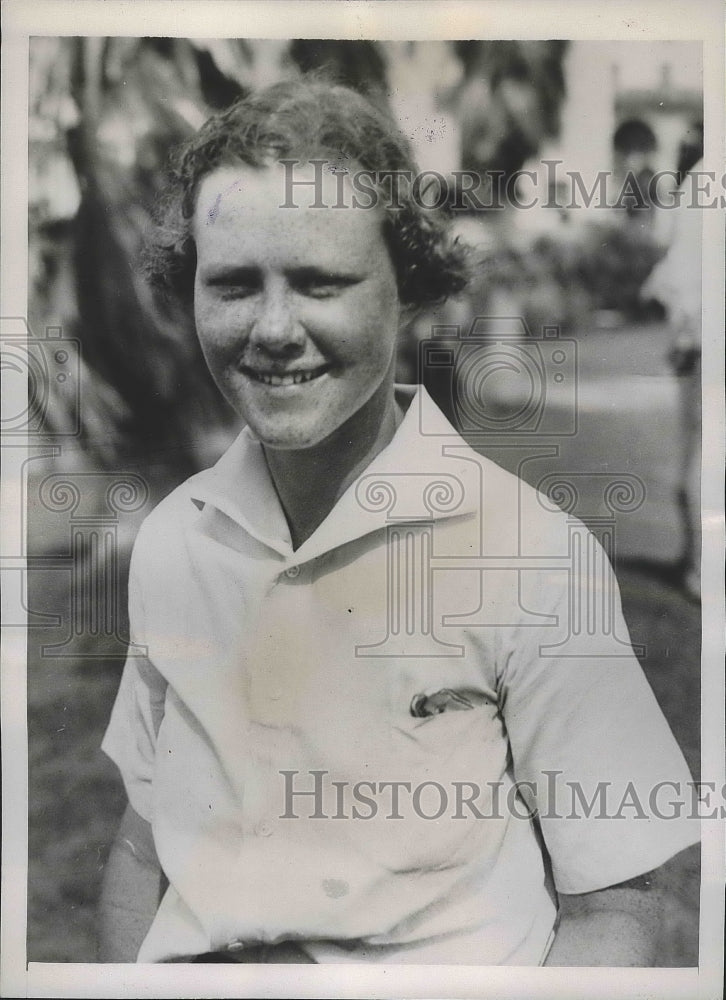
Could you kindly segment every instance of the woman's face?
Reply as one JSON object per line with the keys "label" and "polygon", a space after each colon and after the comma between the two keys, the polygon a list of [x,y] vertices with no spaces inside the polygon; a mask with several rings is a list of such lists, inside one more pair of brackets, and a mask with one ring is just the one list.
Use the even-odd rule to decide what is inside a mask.
{"label": "woman's face", "polygon": [[[222,393],[267,448],[300,450],[321,443],[378,393],[382,412],[393,393],[394,356],[400,309],[395,273],[382,232],[382,214],[378,210],[314,208],[315,186],[298,186],[295,192],[296,208],[280,207],[285,200],[284,173],[278,165],[257,169],[241,165],[220,167],[201,181],[194,220],[197,255],[194,302],[197,332],[209,368]],[[326,170],[323,176],[323,204],[336,204],[339,178]],[[296,181],[305,178],[306,171],[301,164],[296,169]]]}

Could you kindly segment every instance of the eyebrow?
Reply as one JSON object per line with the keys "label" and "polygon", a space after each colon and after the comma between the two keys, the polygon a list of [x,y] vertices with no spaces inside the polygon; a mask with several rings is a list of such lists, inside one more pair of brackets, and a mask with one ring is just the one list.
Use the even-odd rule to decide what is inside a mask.
{"label": "eyebrow", "polygon": [[205,281],[211,285],[238,283],[241,284],[259,279],[261,275],[261,271],[258,267],[252,266],[245,266],[213,265],[202,272]]}
{"label": "eyebrow", "polygon": [[362,275],[358,272],[352,272],[336,268],[328,268],[311,265],[302,266],[285,269],[285,276],[301,283],[317,280],[339,282],[354,282],[362,279]]}
{"label": "eyebrow", "polygon": [[[352,283],[362,280],[363,275],[359,272],[313,265],[302,265],[283,269],[284,276],[294,283],[304,283],[314,281],[327,281],[339,283]],[[236,283],[242,284],[259,281],[262,275],[262,269],[255,265],[221,265],[210,267],[207,272],[203,274],[205,281],[212,286]]]}

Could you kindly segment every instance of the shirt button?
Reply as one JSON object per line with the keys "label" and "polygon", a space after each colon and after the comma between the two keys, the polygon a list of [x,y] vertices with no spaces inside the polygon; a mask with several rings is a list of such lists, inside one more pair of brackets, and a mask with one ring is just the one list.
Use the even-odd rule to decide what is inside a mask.
{"label": "shirt button", "polygon": [[288,578],[293,579],[297,578],[300,573],[300,567],[296,565],[292,566],[285,570],[285,574]]}
{"label": "shirt button", "polygon": [[268,837],[272,835],[273,831],[271,824],[268,821],[264,820],[259,823],[255,826],[255,831],[258,836],[264,837]]}

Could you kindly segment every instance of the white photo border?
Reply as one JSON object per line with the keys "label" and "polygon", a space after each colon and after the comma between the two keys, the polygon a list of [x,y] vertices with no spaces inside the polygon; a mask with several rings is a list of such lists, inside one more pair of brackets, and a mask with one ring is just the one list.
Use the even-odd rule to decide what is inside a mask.
{"label": "white photo border", "polygon": [[[724,174],[724,6],[717,0],[612,0],[457,0],[435,3],[424,0],[383,0],[379,2],[279,0],[273,3],[256,0],[105,0],[4,0],[3,19],[2,172],[2,317],[27,316],[27,225],[28,39],[34,35],[367,38],[396,39],[511,38],[555,38],[623,40],[692,40],[704,43],[705,169]],[[3,769],[2,961],[1,996],[74,997],[434,997],[563,998],[604,997],[714,998],[721,992],[723,946],[724,823],[704,823],[701,895],[701,952],[699,969],[538,969],[447,966],[231,966],[26,964],[27,858],[27,757],[25,637],[23,628],[3,628],[2,699]],[[724,782],[723,575],[724,360],[723,313],[724,212],[704,212],[703,307],[704,431],[702,501],[704,515],[703,596],[702,774],[722,788]],[[17,524],[23,497],[6,482],[3,526]],[[7,606],[3,596],[3,616],[23,612]]]}

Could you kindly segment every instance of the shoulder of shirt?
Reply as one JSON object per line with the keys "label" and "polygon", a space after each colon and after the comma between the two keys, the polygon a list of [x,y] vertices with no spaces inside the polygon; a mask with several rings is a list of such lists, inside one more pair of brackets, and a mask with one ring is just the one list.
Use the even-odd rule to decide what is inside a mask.
{"label": "shoulder of shirt", "polygon": [[[527,512],[527,550],[530,555],[548,555],[567,546],[570,533],[574,526],[587,530],[580,519],[561,509],[541,491],[513,472],[509,471],[484,452],[473,448],[453,425],[431,397],[426,393],[422,404],[428,408],[428,418],[435,414],[436,426],[444,441],[455,443],[455,450],[461,458],[457,469],[450,462],[457,463],[452,452],[442,464],[438,449],[439,460],[434,459],[431,466],[439,472],[453,472],[460,475],[468,497],[476,496],[475,507],[479,507],[480,476],[484,483],[483,516],[491,521],[501,517],[504,532],[510,533],[512,516],[517,516],[517,511]],[[421,438],[421,447],[414,447],[413,441],[407,443],[419,459],[422,453],[431,458],[434,453],[429,451],[431,436]],[[458,517],[437,521],[437,531],[457,530]],[[516,506],[512,507],[512,498],[516,498]],[[471,510],[472,506],[470,502],[465,505]],[[566,482],[566,472],[561,478]]]}
{"label": "shoulder of shirt", "polygon": [[[571,527],[577,525],[584,530],[589,530],[579,518],[561,509],[544,493],[519,476],[505,468],[489,456],[467,445],[461,451],[462,457],[482,463],[483,476],[485,485],[484,517],[510,519],[515,510],[526,511],[530,521],[528,535],[534,551],[551,552],[553,543],[560,543],[567,538]],[[500,503],[500,498],[508,498],[514,495],[518,496],[519,506],[513,510],[507,502]]]}
{"label": "shoulder of shirt", "polygon": [[212,469],[205,469],[191,476],[176,487],[149,513],[142,523],[135,540],[132,559],[136,562],[147,555],[157,554],[160,548],[179,543],[185,531],[200,517],[200,507],[193,499],[200,485],[206,482]]}

